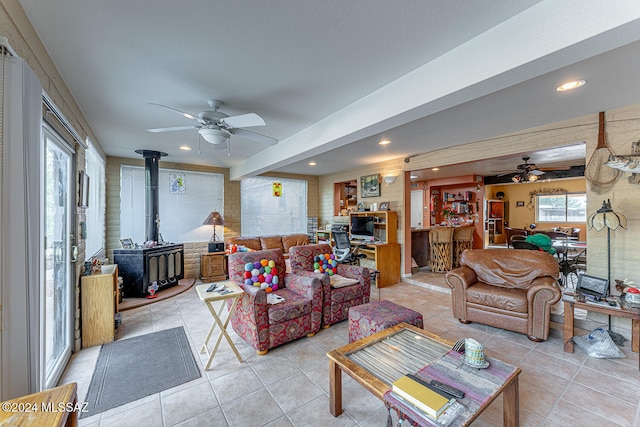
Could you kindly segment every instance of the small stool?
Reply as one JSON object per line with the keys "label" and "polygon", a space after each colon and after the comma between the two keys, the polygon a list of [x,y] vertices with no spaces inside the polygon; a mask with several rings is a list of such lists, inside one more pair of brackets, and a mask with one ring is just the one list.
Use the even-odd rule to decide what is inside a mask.
{"label": "small stool", "polygon": [[466,226],[454,229],[453,239],[454,253],[453,263],[453,267],[459,267],[461,255],[464,250],[471,250],[473,247],[473,241],[475,226]]}
{"label": "small stool", "polygon": [[441,228],[435,228],[429,231],[430,257],[430,267],[432,272],[437,273],[443,273],[452,270],[453,240],[453,228],[449,227],[443,227]]}
{"label": "small stool", "polygon": [[348,313],[349,335],[349,343],[353,342],[400,323],[405,322],[423,329],[423,317],[420,313],[387,300],[380,300],[356,306],[350,307]]}

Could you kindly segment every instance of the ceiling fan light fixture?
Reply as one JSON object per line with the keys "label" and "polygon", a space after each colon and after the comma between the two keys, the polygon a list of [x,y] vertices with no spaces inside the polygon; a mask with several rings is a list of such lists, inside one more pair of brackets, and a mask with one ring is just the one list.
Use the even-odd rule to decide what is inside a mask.
{"label": "ceiling fan light fixture", "polygon": [[514,183],[520,183],[521,181],[521,176],[519,175],[513,175],[515,176],[511,176],[513,177],[511,178]]}
{"label": "ceiling fan light fixture", "polygon": [[539,177],[535,174],[529,173],[527,177],[527,179],[529,182],[533,182],[537,181]]}
{"label": "ceiling fan light fixture", "polygon": [[217,145],[226,143],[229,137],[228,133],[220,129],[212,128],[203,128],[198,131],[201,136],[208,142],[212,144]]}

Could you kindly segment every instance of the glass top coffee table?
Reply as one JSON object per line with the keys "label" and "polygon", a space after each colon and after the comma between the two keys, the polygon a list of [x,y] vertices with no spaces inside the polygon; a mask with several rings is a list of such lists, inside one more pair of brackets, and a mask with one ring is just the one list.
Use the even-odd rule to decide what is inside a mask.
{"label": "glass top coffee table", "polygon": [[330,394],[330,413],[335,416],[342,414],[342,371],[348,375],[381,400],[404,416],[412,417],[408,411],[402,414],[403,408],[388,399],[392,382],[408,373],[416,374],[426,380],[435,379],[465,391],[465,398],[457,400],[467,408],[464,412],[453,421],[452,426],[465,426],[474,421],[499,395],[503,393],[503,426],[519,426],[519,398],[518,377],[521,372],[520,368],[505,363],[493,358],[488,358],[490,365],[488,369],[477,369],[464,364],[462,354],[452,350],[453,343],[409,324],[402,323],[327,353],[329,360]]}

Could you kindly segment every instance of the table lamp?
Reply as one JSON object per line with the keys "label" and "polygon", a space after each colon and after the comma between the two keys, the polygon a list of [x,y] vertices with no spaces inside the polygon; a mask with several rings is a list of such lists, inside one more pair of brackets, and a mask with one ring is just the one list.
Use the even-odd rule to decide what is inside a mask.
{"label": "table lamp", "polygon": [[[609,287],[611,283],[610,241],[611,230],[615,231],[620,227],[626,230],[627,224],[626,217],[622,214],[612,210],[610,199],[603,201],[602,207],[587,218],[587,224],[590,231],[593,227],[598,232],[606,228],[607,230],[607,259],[608,273]],[[611,330],[611,324],[609,324],[609,330]]]}
{"label": "table lamp", "polygon": [[216,226],[225,224],[224,220],[220,213],[216,211],[212,211],[204,221],[203,225],[213,225],[214,229],[213,235],[210,240],[211,242],[215,242],[219,240],[219,238],[216,233]]}

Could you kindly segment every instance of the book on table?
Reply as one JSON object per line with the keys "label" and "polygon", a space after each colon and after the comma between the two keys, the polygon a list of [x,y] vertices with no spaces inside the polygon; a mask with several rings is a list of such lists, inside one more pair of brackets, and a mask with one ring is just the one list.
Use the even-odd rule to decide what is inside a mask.
{"label": "book on table", "polygon": [[405,375],[392,383],[392,391],[397,395],[406,400],[419,409],[432,417],[437,418],[448,408],[455,399],[449,399],[434,391]]}

